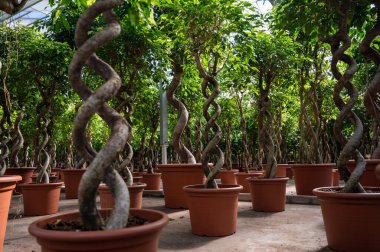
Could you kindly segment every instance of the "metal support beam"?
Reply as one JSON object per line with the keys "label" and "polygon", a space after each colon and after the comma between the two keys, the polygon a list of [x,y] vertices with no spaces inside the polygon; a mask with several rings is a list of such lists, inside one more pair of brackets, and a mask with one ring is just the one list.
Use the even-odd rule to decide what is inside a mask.
{"label": "metal support beam", "polygon": [[166,91],[163,90],[163,84],[164,83],[160,82],[160,135],[161,155],[161,163],[163,164],[167,164],[167,157],[168,137],[168,119],[167,100]]}

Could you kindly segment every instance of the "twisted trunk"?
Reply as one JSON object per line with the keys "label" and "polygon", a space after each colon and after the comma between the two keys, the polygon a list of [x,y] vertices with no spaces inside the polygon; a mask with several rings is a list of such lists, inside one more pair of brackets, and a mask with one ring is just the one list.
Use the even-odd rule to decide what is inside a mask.
{"label": "twisted trunk", "polygon": [[202,134],[201,129],[202,127],[200,119],[198,119],[195,124],[195,154],[196,162],[201,162],[202,156],[202,151],[203,147],[202,142]]}
{"label": "twisted trunk", "polygon": [[246,121],[244,116],[243,107],[243,97],[244,93],[245,92],[241,91],[241,96],[237,95],[236,98],[236,102],[238,106],[240,119],[240,123],[242,135],[242,144],[243,148],[242,163],[242,167],[247,173],[249,169],[249,154],[247,142],[247,138]]}
{"label": "twisted trunk", "polygon": [[[273,133],[272,116],[270,110],[271,102],[269,96],[271,86],[274,76],[270,73],[264,73],[264,69],[260,69],[259,78],[259,102],[258,100],[260,111],[259,109],[258,120],[259,135],[258,137],[259,141],[259,145],[262,149],[262,151],[265,155],[266,159],[266,169],[265,178],[274,178],[277,168],[277,161],[275,155],[275,148],[272,137]],[[264,85],[264,80],[265,82],[265,88]]]}
{"label": "twisted trunk", "polygon": [[[129,193],[126,185],[122,178],[115,170],[114,165],[119,154],[123,149],[127,141],[129,133],[128,126],[124,118],[106,103],[115,95],[121,85],[121,80],[115,71],[95,54],[97,49],[120,34],[120,26],[112,9],[120,5],[120,0],[98,0],[81,15],[77,23],[75,36],[75,40],[78,50],[75,54],[69,66],[69,81],[73,89],[79,95],[83,102],[75,118],[73,128],[73,142],[78,151],[86,161],[91,163],[83,176],[79,188],[79,201],[81,217],[85,229],[91,230],[124,228],[127,223],[129,211]],[[86,128],[90,119],[96,112],[111,129],[110,137],[98,154],[91,146],[86,134]],[[98,213],[96,202],[97,189],[102,180],[108,185],[115,200],[115,205],[107,223],[104,228],[104,223]],[[82,69],[86,64],[106,81],[101,87],[94,91],[89,88],[81,78]],[[97,32],[93,37],[89,38],[88,33],[92,23],[101,13],[105,19],[107,26],[102,30]]]}
{"label": "twisted trunk", "polygon": [[24,116],[24,112],[22,110],[18,115],[15,122],[14,126],[14,130],[13,130],[15,135],[14,137],[12,146],[11,151],[11,159],[10,161],[11,167],[20,167],[18,157],[19,150],[22,149],[24,144],[24,139],[20,130],[20,123]]}
{"label": "twisted trunk", "polygon": [[[332,57],[331,62],[331,70],[333,75],[337,82],[334,88],[334,101],[340,112],[338,115],[334,124],[334,132],[337,139],[342,146],[344,146],[337,161],[337,166],[339,170],[341,177],[346,183],[341,192],[364,192],[364,188],[359,184],[359,180],[365,169],[365,164],[364,159],[358,149],[360,145],[363,132],[363,126],[359,118],[352,110],[353,107],[358,98],[358,92],[350,81],[357,70],[357,66],[356,62],[352,57],[344,53],[351,47],[351,40],[348,34],[348,27],[347,22],[348,16],[348,12],[351,6],[352,0],[347,3],[332,3],[337,10],[340,16],[340,22],[338,31],[332,36],[323,40],[331,46]],[[343,127],[343,122],[347,119],[355,126],[353,134],[349,140],[347,140],[342,131]],[[356,162],[356,166],[354,170],[351,175],[347,168],[347,161],[354,155]],[[343,74],[339,72],[338,64],[339,60],[348,65]],[[349,97],[346,104],[340,94],[346,88]]]}
{"label": "twisted trunk", "polygon": [[[217,118],[220,116],[221,110],[220,106],[215,100],[218,95],[220,91],[218,82],[216,79],[216,70],[218,62],[218,55],[214,55],[215,57],[212,74],[207,74],[202,65],[198,51],[194,51],[195,59],[198,70],[200,74],[203,79],[202,84],[202,94],[206,100],[203,105],[203,115],[206,121],[204,132],[204,137],[207,144],[202,153],[202,167],[204,171],[206,178],[206,182],[205,186],[208,188],[218,188],[218,187],[214,179],[223,165],[224,163],[224,154],[218,145],[222,137],[222,132],[220,127],[216,122]],[[209,163],[210,157],[212,153],[216,155],[217,160],[213,168],[209,168]],[[212,115],[209,114],[209,110],[212,105],[214,114]],[[209,135],[211,130],[213,131],[214,135],[212,138]],[[212,90],[211,95],[208,91],[208,89]]]}
{"label": "twisted trunk", "polygon": [[1,91],[1,104],[3,112],[2,118],[0,121],[0,131],[1,129],[0,136],[0,175],[4,175],[7,168],[7,161],[9,154],[9,149],[7,145],[8,143],[11,139],[10,135],[11,127],[11,122],[9,108],[8,104],[6,100],[7,98],[4,91]]}
{"label": "twisted trunk", "polygon": [[376,37],[380,34],[380,12],[379,3],[375,3],[377,11],[377,19],[375,24],[372,29],[367,32],[363,40],[360,45],[359,50],[364,56],[371,60],[375,63],[377,67],[377,71],[375,75],[371,81],[364,95],[364,104],[372,118],[373,122],[373,144],[374,148],[372,153],[371,158],[376,159],[380,159],[380,138],[378,133],[380,130],[380,107],[376,102],[376,98],[380,90],[380,53],[375,49],[371,47],[371,44]]}
{"label": "twisted trunk", "polygon": [[170,85],[167,91],[167,98],[168,102],[178,110],[178,121],[174,130],[173,135],[173,145],[175,152],[179,155],[181,163],[197,163],[193,155],[187,147],[183,144],[182,140],[182,136],[188,122],[189,115],[185,105],[174,96],[175,91],[180,84],[182,77],[183,73],[183,69],[182,65],[174,61],[173,64],[173,68],[174,76]]}
{"label": "twisted trunk", "polygon": [[229,119],[226,124],[226,142],[225,159],[226,169],[229,170],[233,169],[232,168],[232,157],[231,140],[231,134],[232,124],[232,120]]}

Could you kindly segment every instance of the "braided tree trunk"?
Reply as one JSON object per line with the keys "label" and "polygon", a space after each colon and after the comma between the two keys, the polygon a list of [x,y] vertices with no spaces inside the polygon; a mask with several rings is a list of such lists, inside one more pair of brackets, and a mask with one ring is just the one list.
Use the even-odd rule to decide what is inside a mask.
{"label": "braided tree trunk", "polygon": [[[216,55],[213,67],[211,68],[213,69],[212,74],[207,74],[203,67],[200,59],[199,52],[196,50],[194,54],[197,67],[200,74],[203,79],[202,84],[202,93],[206,100],[203,105],[203,115],[206,121],[204,132],[204,138],[207,144],[202,153],[202,167],[206,176],[206,182],[205,186],[208,188],[218,188],[218,187],[214,179],[223,165],[224,163],[224,154],[218,145],[222,137],[222,133],[221,129],[217,123],[216,124],[216,119],[220,116],[221,110],[220,106],[215,100],[218,95],[220,91],[218,82],[216,79],[217,72],[216,70],[218,62],[218,56]],[[209,163],[210,157],[213,152],[217,156],[217,160],[213,168],[209,168]],[[211,116],[209,113],[210,106],[213,106],[213,111],[215,113]],[[211,129],[214,133],[212,140],[209,135]],[[208,88],[213,91],[210,95],[208,92]]]}
{"label": "braided tree trunk", "polygon": [[50,170],[55,169],[57,167],[56,154],[56,144],[54,143],[50,143],[49,146],[50,163],[49,166],[50,164]]}
{"label": "braided tree trunk", "polygon": [[4,175],[7,168],[7,161],[9,154],[9,149],[7,145],[7,144],[11,139],[10,134],[11,128],[11,124],[10,115],[7,104],[6,105],[5,99],[2,99],[1,105],[3,110],[3,115],[1,120],[0,121],[0,131],[1,129],[0,136],[0,175]]}
{"label": "braided tree trunk", "polygon": [[[269,94],[273,77],[271,74],[268,74],[265,79],[265,88],[263,87],[264,75],[262,72],[259,76],[259,99],[258,104],[260,109],[258,116],[258,133],[259,147],[266,157],[266,171],[265,178],[274,178],[277,168],[277,163],[275,155],[275,147],[272,138],[273,129],[272,120],[273,122],[272,116],[269,110],[271,105]],[[260,155],[260,149],[259,152]],[[258,164],[261,165],[261,163]]]}
{"label": "braided tree trunk", "polygon": [[[50,122],[50,121],[46,119],[42,114],[38,119],[37,119],[41,128],[38,129],[38,143],[39,141],[40,135],[42,135],[42,143],[37,145],[36,150],[37,148],[37,155],[36,162],[38,174],[37,176],[36,183],[49,183],[49,176],[50,172],[48,169],[50,162],[50,156],[48,152],[46,151],[45,147],[47,147],[50,139],[48,132],[48,126]],[[44,159],[42,162],[42,153],[44,155]],[[39,120],[41,120],[45,123],[40,123],[42,122]]]}
{"label": "braided tree trunk", "polygon": [[202,134],[201,129],[202,127],[200,119],[198,119],[195,124],[195,156],[196,162],[201,162],[202,156],[202,151],[203,147],[202,140]]}
{"label": "braided tree trunk", "polygon": [[[121,176],[125,179],[128,186],[133,185],[133,178],[130,168],[129,170],[133,156],[133,149],[131,144],[132,138],[132,124],[131,117],[134,111],[132,104],[133,99],[134,101],[132,84],[135,78],[137,73],[137,69],[135,69],[132,74],[127,85],[120,88],[118,93],[116,97],[120,104],[119,105],[116,110],[119,112],[124,111],[124,118],[127,124],[129,134],[127,140],[124,150],[126,152],[126,156],[123,161],[122,158],[120,164],[117,168],[117,170]],[[127,94],[127,98],[123,98],[123,94]]]}
{"label": "braided tree trunk", "polygon": [[12,146],[11,151],[11,158],[10,163],[11,167],[20,167],[18,158],[18,154],[21,148],[22,150],[24,143],[24,139],[20,130],[20,123],[24,116],[24,112],[22,110],[18,115],[15,122],[14,127],[14,132],[15,136],[14,137]]}
{"label": "braided tree trunk", "polygon": [[374,146],[371,158],[376,159],[380,159],[380,139],[379,135],[380,131],[380,109],[379,105],[375,101],[378,94],[380,90],[380,53],[376,50],[370,46],[372,42],[380,33],[380,3],[374,2],[377,10],[377,19],[375,24],[370,31],[368,31],[365,37],[361,43],[359,49],[362,54],[366,57],[371,60],[375,63],[377,67],[377,71],[364,95],[364,103],[373,120],[373,140]]}
{"label": "braided tree trunk", "polygon": [[179,114],[178,117],[178,121],[174,130],[173,135],[173,145],[175,152],[179,155],[181,163],[196,163],[195,157],[193,155],[185,146],[182,141],[182,135],[188,122],[189,115],[185,105],[174,96],[175,91],[180,84],[182,77],[183,73],[183,69],[182,65],[174,61],[173,64],[173,68],[174,76],[170,85],[167,91],[167,99],[169,103],[177,109]]}
{"label": "braided tree trunk", "polygon": [[226,142],[225,159],[226,169],[229,170],[233,169],[232,168],[232,157],[231,140],[231,139],[232,120],[228,119],[226,123]]}
{"label": "braided tree trunk", "polygon": [[244,115],[243,108],[243,101],[244,91],[241,91],[240,96],[237,92],[236,98],[236,102],[238,106],[240,118],[240,123],[242,135],[243,154],[242,157],[242,167],[247,173],[249,170],[249,162],[250,164],[249,157],[249,153],[247,141],[247,137],[246,122]]}
{"label": "braided tree trunk", "polygon": [[[112,9],[121,4],[120,0],[98,0],[84,12],[78,21],[75,36],[76,45],[78,49],[69,66],[69,81],[72,87],[81,98],[83,103],[75,118],[73,128],[73,142],[76,148],[85,160],[91,163],[83,176],[79,188],[79,201],[81,217],[85,229],[91,230],[124,228],[127,223],[129,211],[129,193],[126,184],[114,168],[118,155],[123,149],[127,141],[129,133],[127,124],[123,117],[106,103],[116,94],[121,85],[121,81],[117,73],[106,63],[97,57],[95,53],[97,49],[120,34],[120,26]],[[86,128],[90,119],[96,112],[103,119],[111,129],[110,137],[98,154],[92,147],[86,135]],[[96,207],[96,197],[98,186],[102,180],[108,185],[115,199],[115,205],[111,215],[105,227]],[[81,78],[82,69],[86,64],[107,81],[96,90],[92,91]],[[89,39],[87,35],[94,20],[102,14],[108,25]]]}
{"label": "braided tree trunk", "polygon": [[[341,177],[346,183],[341,192],[364,192],[364,188],[359,184],[359,180],[365,169],[365,165],[364,158],[358,150],[363,132],[363,126],[359,118],[352,110],[353,107],[358,98],[358,92],[350,81],[357,70],[357,65],[355,61],[352,57],[344,53],[351,47],[351,40],[348,34],[348,24],[347,26],[348,12],[352,1],[348,1],[340,4],[336,2],[332,3],[337,10],[340,16],[339,30],[332,36],[323,40],[330,45],[332,54],[331,65],[331,70],[335,79],[337,80],[334,90],[334,101],[340,112],[334,124],[334,132],[340,144],[344,146],[337,161],[337,166],[339,170]],[[355,129],[353,134],[348,141],[342,133],[343,123],[346,119],[349,119],[351,123],[355,125]],[[347,168],[347,161],[354,155],[356,162],[356,166],[354,170],[351,175]],[[339,70],[338,63],[340,61],[345,62],[348,66],[343,75]],[[340,94],[343,90],[345,88],[350,97],[346,104]]]}

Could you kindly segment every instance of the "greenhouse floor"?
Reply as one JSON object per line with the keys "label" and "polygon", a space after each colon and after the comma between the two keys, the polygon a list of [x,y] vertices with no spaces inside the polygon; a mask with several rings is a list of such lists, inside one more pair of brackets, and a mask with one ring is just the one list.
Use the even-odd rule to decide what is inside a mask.
{"label": "greenhouse floor", "polygon": [[[243,251],[261,252],[306,251],[317,251],[324,252],[331,251],[326,247],[327,243],[324,228],[320,207],[314,196],[304,197],[295,195],[294,182],[289,180],[287,191],[287,202],[285,211],[278,213],[265,213],[253,211],[248,195],[241,195],[239,202],[237,232],[230,236],[219,238],[195,236],[191,232],[189,210],[165,208],[161,191],[147,192],[143,199],[143,208],[154,209],[167,213],[170,219],[169,223],[161,233],[158,251],[202,251],[206,252]],[[29,252],[38,252],[40,248],[34,237],[30,236],[27,230],[29,224],[40,217],[22,217],[23,209],[22,196],[13,196],[4,244],[4,252],[22,251]],[[77,199],[66,200],[62,192],[60,203],[60,212],[77,209]]]}

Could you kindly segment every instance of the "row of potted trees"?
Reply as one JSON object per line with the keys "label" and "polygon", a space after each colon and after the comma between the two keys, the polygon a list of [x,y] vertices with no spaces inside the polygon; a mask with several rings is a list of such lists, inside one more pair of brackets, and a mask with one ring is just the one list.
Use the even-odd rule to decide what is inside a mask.
{"label": "row of potted trees", "polygon": [[[70,84],[83,100],[74,123],[73,132],[74,143],[83,157],[90,165],[82,177],[79,189],[80,212],[71,213],[59,216],[60,221],[81,220],[84,232],[50,231],[45,229],[46,224],[58,221],[55,216],[31,224],[29,229],[46,251],[62,251],[65,245],[72,245],[67,251],[73,250],[81,246],[91,247],[95,251],[115,251],[128,248],[134,251],[153,251],[157,249],[158,233],[168,221],[167,216],[157,211],[130,209],[130,194],[124,179],[113,169],[119,165],[115,161],[126,143],[129,130],[125,120],[107,104],[121,85],[119,77],[112,68],[96,56],[95,52],[101,45],[117,35],[121,31],[112,9],[121,3],[115,0],[110,1],[98,0],[82,15],[77,24],[76,41],[78,51],[71,62],[69,73]],[[340,135],[341,123],[337,118],[336,129],[344,147],[338,160],[337,166],[343,179],[347,184],[343,187],[334,187],[313,189],[313,193],[320,198],[329,247],[339,251],[358,251],[362,249],[369,251],[376,251],[380,249],[380,243],[375,234],[380,226],[380,219],[378,215],[380,205],[378,189],[366,188],[359,184],[359,179],[366,166],[364,159],[358,150],[359,141],[362,131],[361,122],[351,109],[357,97],[357,92],[349,81],[355,71],[355,61],[344,52],[350,47],[347,31],[347,22],[350,5],[340,3],[335,6],[341,18],[337,34],[324,40],[331,45],[332,55],[332,73],[338,81],[335,88],[334,100],[341,111],[339,119],[349,118],[355,125],[354,135],[348,140]],[[220,107],[215,99],[220,91],[217,79],[218,60],[208,73],[203,66],[199,52],[205,49],[195,46],[192,52],[202,80],[202,92],[205,98],[203,114],[207,122],[204,134],[208,143],[202,152],[201,164],[160,165],[165,190],[165,181],[172,175],[177,181],[176,187],[183,187],[181,179],[188,176],[174,175],[174,171],[189,171],[197,177],[180,191],[176,196],[181,203],[171,201],[170,195],[165,195],[165,206],[170,207],[189,207],[193,233],[198,235],[223,236],[233,234],[236,229],[237,205],[237,196],[243,187],[239,185],[217,185],[215,179],[224,162],[224,154],[217,145],[221,138],[221,131],[216,121],[220,113]],[[268,200],[269,196],[263,196],[269,185],[282,186],[269,194],[274,197],[274,191],[281,192],[278,201],[285,200],[285,187],[287,178],[276,178],[277,163],[274,153],[274,146],[271,137],[271,121],[269,92],[262,100],[259,121],[267,123],[267,127],[261,127],[260,137],[265,140],[264,152],[267,160],[264,175],[250,178],[252,196],[259,196],[253,200],[253,209],[260,211],[283,211],[272,203],[278,200],[272,200],[268,203],[261,203],[260,198]],[[90,145],[85,133],[88,120],[97,112],[111,129],[110,137],[103,149],[97,153]],[[99,185],[103,181],[107,185],[114,199],[113,211],[96,209],[95,198]],[[81,77],[81,70],[87,64],[106,80],[105,84],[95,91],[87,87]],[[89,39],[87,33],[93,20],[102,13],[107,21],[107,27]],[[149,224],[127,228],[128,216],[133,216],[149,220]],[[5,177],[0,178],[8,183],[4,190],[10,192],[20,177]],[[350,91],[350,102],[345,103],[339,94],[344,87]],[[349,65],[345,73],[341,74],[336,66],[339,60]],[[355,159],[355,167],[350,173],[346,167],[352,155]],[[153,228],[142,236],[143,241],[138,241],[136,234],[149,227]],[[92,240],[86,244],[79,243],[81,239],[88,240],[90,235],[94,235],[96,243]],[[218,217],[223,217],[228,227],[219,226]],[[357,220],[368,216],[372,219],[361,222]],[[194,45],[208,45],[203,41],[197,41]],[[326,168],[330,174],[330,183],[332,166]],[[181,142],[177,140],[177,146],[181,150]],[[296,180],[298,167],[294,166]],[[229,202],[220,202],[218,196]],[[356,228],[350,228],[354,219]],[[216,54],[211,56],[216,59],[220,56]],[[216,160],[214,164],[209,163],[211,159]],[[45,176],[43,168],[40,177]],[[193,39],[203,39],[199,35]],[[375,231],[368,230],[371,225]],[[186,159],[191,160],[187,152]],[[329,222],[338,220],[333,225]],[[130,245],[137,245],[133,250]],[[105,216],[109,222],[104,223]],[[333,210],[328,209],[333,204]],[[195,218],[200,213],[200,219]],[[335,198],[338,202],[332,203]],[[233,209],[226,208],[231,205]],[[358,237],[362,232],[364,236]]]}

